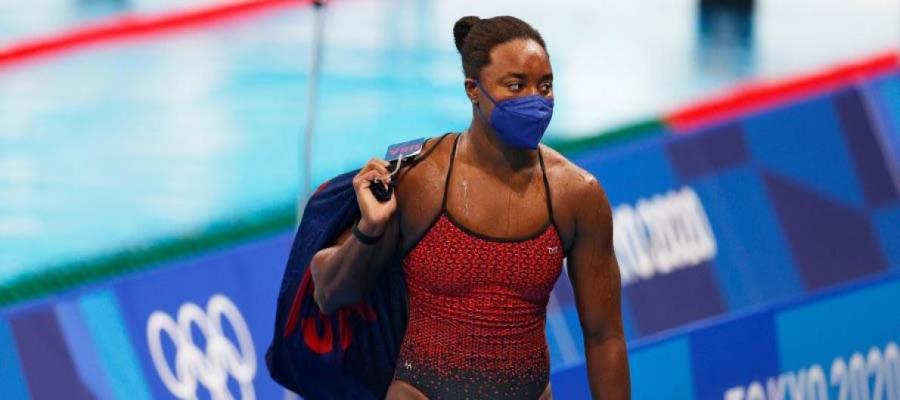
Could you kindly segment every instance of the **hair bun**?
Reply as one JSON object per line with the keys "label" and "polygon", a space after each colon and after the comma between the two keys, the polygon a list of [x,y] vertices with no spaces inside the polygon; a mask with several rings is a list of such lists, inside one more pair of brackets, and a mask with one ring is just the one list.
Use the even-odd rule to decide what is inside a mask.
{"label": "hair bun", "polygon": [[474,16],[467,16],[459,19],[455,24],[453,30],[454,37],[457,50],[461,52],[465,39],[474,25],[481,21],[481,18]]}

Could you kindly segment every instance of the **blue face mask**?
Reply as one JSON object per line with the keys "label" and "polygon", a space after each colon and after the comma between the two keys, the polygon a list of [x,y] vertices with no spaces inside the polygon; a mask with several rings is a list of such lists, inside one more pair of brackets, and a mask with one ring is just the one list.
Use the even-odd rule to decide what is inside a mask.
{"label": "blue face mask", "polygon": [[476,80],[476,85],[495,106],[491,116],[490,121],[500,140],[511,147],[521,149],[536,149],[552,117],[553,105],[553,100],[540,95],[535,95],[511,98],[496,102]]}

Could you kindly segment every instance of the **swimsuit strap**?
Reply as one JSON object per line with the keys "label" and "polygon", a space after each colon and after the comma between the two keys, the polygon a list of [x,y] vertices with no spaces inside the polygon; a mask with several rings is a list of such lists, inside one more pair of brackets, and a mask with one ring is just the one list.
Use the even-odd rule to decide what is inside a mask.
{"label": "swimsuit strap", "polygon": [[450,158],[447,174],[446,176],[444,189],[441,208],[441,212],[444,212],[446,209],[447,197],[447,193],[449,186],[452,169],[457,147],[459,141],[462,136],[462,132],[455,138],[451,153]]}
{"label": "swimsuit strap", "polygon": [[540,148],[538,148],[538,155],[544,184],[545,188],[546,198],[548,213],[551,224],[556,225],[555,220],[553,216],[553,211],[551,195],[548,179],[546,174],[544,161],[542,155]]}

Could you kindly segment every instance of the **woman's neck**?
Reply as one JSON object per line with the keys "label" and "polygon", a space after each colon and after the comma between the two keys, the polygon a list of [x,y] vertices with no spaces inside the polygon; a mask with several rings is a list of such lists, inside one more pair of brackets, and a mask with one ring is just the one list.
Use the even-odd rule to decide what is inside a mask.
{"label": "woman's neck", "polygon": [[[476,116],[461,140],[460,147],[465,149],[464,156],[470,164],[485,168],[491,173],[503,179],[512,177],[522,172],[533,168],[537,160],[536,150],[518,149],[510,147],[498,139],[495,133],[491,131],[491,127],[485,124],[481,119]],[[460,149],[456,150],[460,154]]]}

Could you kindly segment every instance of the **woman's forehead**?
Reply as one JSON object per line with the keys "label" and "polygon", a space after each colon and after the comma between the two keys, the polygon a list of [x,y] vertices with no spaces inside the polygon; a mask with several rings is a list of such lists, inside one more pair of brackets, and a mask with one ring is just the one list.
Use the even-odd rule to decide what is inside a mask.
{"label": "woman's forehead", "polygon": [[543,47],[535,41],[530,39],[515,39],[496,46],[490,52],[490,63],[481,71],[485,78],[494,78],[511,73],[518,73],[538,77],[551,74],[551,68],[549,57]]}

